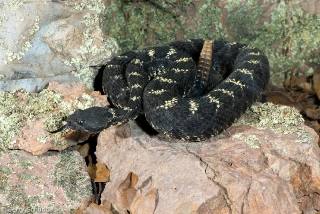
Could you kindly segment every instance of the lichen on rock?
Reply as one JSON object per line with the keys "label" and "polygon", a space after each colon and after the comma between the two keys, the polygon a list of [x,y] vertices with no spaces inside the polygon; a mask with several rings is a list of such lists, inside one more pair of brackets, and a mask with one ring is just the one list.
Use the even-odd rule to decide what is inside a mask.
{"label": "lichen on rock", "polygon": [[50,81],[71,82],[84,82],[89,88],[93,89],[93,80],[98,68],[111,58],[117,50],[117,44],[113,38],[105,37],[99,25],[103,12],[106,8],[105,1],[79,0],[81,1],[45,1],[35,2],[13,1],[3,1],[0,5],[0,27],[1,31],[0,50],[0,67],[1,71],[0,80],[0,90],[11,91],[21,88],[25,88],[28,92],[40,92]]}
{"label": "lichen on rock", "polygon": [[48,89],[45,89],[39,93],[29,93],[22,89],[11,92],[6,92],[0,91],[0,119],[3,121],[0,125],[0,150],[4,150],[9,148],[24,149],[35,154],[40,154],[50,149],[60,150],[66,148],[72,142],[77,143],[76,139],[80,139],[86,135],[80,135],[76,138],[65,139],[67,131],[63,131],[58,133],[52,134],[47,130],[54,130],[62,126],[66,117],[71,114],[77,109],[85,109],[94,106],[103,106],[107,105],[106,97],[101,95],[97,92],[91,91],[82,84],[65,84],[51,83]]}
{"label": "lichen on rock", "polygon": [[[58,119],[62,120],[62,118],[69,114],[71,109],[63,109],[59,108],[62,101],[62,94],[53,92],[48,90],[44,90],[38,94],[29,93],[22,89],[11,92],[6,92],[0,91],[0,115],[2,123],[0,125],[0,134],[1,144],[0,149],[5,149],[12,146],[17,142],[10,140],[15,136],[21,135],[21,131],[19,128],[25,125],[27,120],[34,121],[41,118],[46,118],[45,123],[49,129],[56,125],[54,121],[60,121]],[[56,112],[57,108],[60,111]],[[51,113],[55,112],[55,114]]]}
{"label": "lichen on rock", "polygon": [[56,152],[50,151],[41,156],[35,156],[27,152],[19,150],[12,150],[4,152],[0,152],[0,189],[1,193],[0,195],[1,213],[74,213],[70,210],[75,210],[83,200],[89,200],[91,196],[91,185],[89,176],[87,175],[85,163],[83,159],[77,151],[72,147],[61,152]]}
{"label": "lichen on rock", "polygon": [[104,4],[102,0],[96,1],[92,1],[84,0],[77,3],[66,2],[66,5],[71,6],[75,9],[80,11],[85,14],[82,17],[81,23],[85,26],[83,30],[78,32],[82,38],[82,41],[79,48],[76,50],[76,54],[70,59],[63,60],[65,64],[76,68],[76,70],[72,72],[73,75],[79,78],[79,80],[87,85],[91,89],[93,89],[93,80],[96,73],[95,69],[90,68],[90,66],[100,66],[105,63],[113,54],[117,52],[118,46],[116,41],[112,37],[107,38],[103,36],[102,30],[97,26],[99,26],[101,13],[106,9]]}
{"label": "lichen on rock", "polygon": [[269,102],[267,103],[257,103],[249,108],[232,126],[247,125],[254,127],[258,129],[263,129],[270,128],[276,133],[291,134],[296,133],[299,138],[294,142],[306,143],[310,141],[310,133],[304,129],[304,127],[300,125],[303,124],[304,120],[301,114],[294,108],[286,106],[280,106]]}
{"label": "lichen on rock", "polygon": [[261,144],[260,140],[256,137],[256,135],[243,136],[243,133],[237,133],[239,134],[234,134],[232,137],[232,139],[239,140],[243,140],[247,143],[249,147],[253,149],[257,149],[260,148],[260,144]]}

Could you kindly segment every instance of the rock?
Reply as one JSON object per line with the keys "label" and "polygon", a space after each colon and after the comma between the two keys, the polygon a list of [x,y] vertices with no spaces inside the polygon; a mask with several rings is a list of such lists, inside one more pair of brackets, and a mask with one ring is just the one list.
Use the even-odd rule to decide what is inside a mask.
{"label": "rock", "polygon": [[297,111],[289,107],[280,107],[269,103],[254,106],[235,124],[220,135],[204,142],[185,142],[160,135],[149,136],[134,122],[117,127],[112,127],[99,134],[96,154],[98,161],[104,163],[111,172],[110,181],[106,186],[102,196],[102,200],[110,201],[116,208],[118,203],[116,195],[120,184],[130,172],[135,173],[140,179],[136,186],[138,189],[147,180],[152,180],[152,187],[157,189],[158,197],[155,213],[301,213],[315,213],[318,207],[320,188],[320,150],[317,144],[318,136],[312,129],[301,124],[301,117]]}
{"label": "rock", "polygon": [[101,95],[100,92],[90,90],[82,83],[67,84],[65,83],[59,84],[52,81],[47,89],[38,94],[28,93],[22,90],[13,92],[0,92],[0,109],[2,124],[0,127],[0,136],[2,140],[0,146],[1,150],[8,149],[23,149],[35,155],[39,155],[51,150],[62,150],[85,140],[91,135],[87,133],[80,133],[73,131],[65,131],[53,134],[48,132],[54,130],[63,125],[65,118],[77,109],[84,109],[93,106],[99,106],[103,107],[108,104],[106,95]]}
{"label": "rock", "polygon": [[83,159],[75,149],[68,149],[61,152],[56,152],[50,151],[41,156],[35,156],[24,151],[12,151],[0,152],[0,202],[1,206],[0,213],[70,213],[71,210],[76,210],[83,200],[90,200],[92,193],[90,179],[86,171],[86,166]]}
{"label": "rock", "polygon": [[26,89],[29,92],[38,92],[46,86],[50,81],[69,82],[85,82],[91,89],[93,85],[93,77],[97,71],[89,66],[98,66],[105,63],[117,50],[117,43],[111,38],[105,38],[99,26],[100,16],[104,13],[105,7],[105,1],[80,1],[71,2],[69,1],[17,2],[4,1],[0,9],[2,16],[0,19],[1,39],[0,46],[0,89],[6,91],[11,91],[22,88]]}

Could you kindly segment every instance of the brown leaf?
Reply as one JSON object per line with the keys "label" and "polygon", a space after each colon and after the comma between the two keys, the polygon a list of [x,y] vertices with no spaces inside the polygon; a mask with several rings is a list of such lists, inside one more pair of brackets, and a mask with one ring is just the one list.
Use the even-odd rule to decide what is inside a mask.
{"label": "brown leaf", "polygon": [[313,88],[316,93],[316,94],[319,100],[320,98],[320,69],[316,69],[313,75]]}
{"label": "brown leaf", "polygon": [[95,180],[96,176],[96,171],[97,169],[95,165],[91,166],[88,166],[87,169],[89,175],[92,180]]}
{"label": "brown leaf", "polygon": [[156,207],[157,191],[155,188],[151,189],[146,195],[142,195],[142,189],[149,189],[149,187],[152,183],[151,178],[149,178],[140,186],[137,191],[134,187],[138,182],[138,176],[131,172],[130,172],[124,181],[119,185],[117,193],[117,203],[114,207],[121,213],[127,213],[128,210],[133,214],[153,214]]}
{"label": "brown leaf", "polygon": [[89,175],[91,179],[95,182],[105,182],[109,181],[110,173],[110,172],[107,168],[103,163],[98,163],[92,166],[88,166],[87,169]]}
{"label": "brown leaf", "polygon": [[312,84],[308,82],[307,81],[307,77],[305,76],[298,77],[296,76],[291,76],[290,80],[286,79],[284,82],[285,87],[289,90],[292,91],[305,91],[309,93],[310,94],[314,95],[315,93],[315,92],[312,87]]}
{"label": "brown leaf", "polygon": [[312,119],[316,120],[320,119],[320,109],[306,109],[304,110],[307,116],[308,117]]}
{"label": "brown leaf", "polygon": [[130,213],[137,214],[150,214],[154,213],[156,207],[157,191],[154,187],[152,190],[145,195],[143,197],[140,189],[138,190],[136,195],[131,205],[130,206]]}
{"label": "brown leaf", "polygon": [[137,184],[139,179],[137,175],[131,172],[127,175],[127,176],[125,180],[119,185],[118,189],[119,191],[123,191],[129,188],[129,187],[133,187]]}
{"label": "brown leaf", "polygon": [[85,200],[83,200],[81,204],[74,213],[75,214],[83,214],[83,212],[89,205],[89,201]]}
{"label": "brown leaf", "polygon": [[137,191],[134,187],[137,184],[138,180],[138,176],[135,174],[131,172],[130,172],[124,181],[119,185],[117,193],[117,207],[116,205],[117,210],[121,212],[126,212],[124,211],[129,210],[130,206],[133,201]]}
{"label": "brown leaf", "polygon": [[303,107],[303,109],[314,109],[315,106],[313,102],[308,102],[310,101],[306,102],[303,102],[301,103]]}
{"label": "brown leaf", "polygon": [[295,107],[297,110],[302,111],[303,109],[303,108],[299,102],[294,102],[290,97],[285,94],[281,92],[273,91],[274,92],[270,92],[266,93],[268,103],[269,102],[271,102],[275,104],[279,104],[288,106]]}
{"label": "brown leaf", "polygon": [[307,80],[306,76],[296,77],[297,76],[292,76],[290,80],[290,88],[292,89],[307,82]]}
{"label": "brown leaf", "polygon": [[83,209],[83,214],[112,214],[112,212],[108,209],[100,205],[99,205],[92,203],[84,210]]}
{"label": "brown leaf", "polygon": [[290,78],[290,83],[289,88],[291,88],[297,84],[295,84],[297,77],[297,76],[292,75]]}
{"label": "brown leaf", "polygon": [[89,143],[87,143],[83,145],[79,148],[78,147],[78,151],[82,157],[87,157],[89,153],[89,149],[90,149]]}
{"label": "brown leaf", "polygon": [[309,93],[305,92],[301,94],[296,98],[295,102],[300,102],[304,100],[309,97]]}
{"label": "brown leaf", "polygon": [[108,182],[110,177],[110,172],[107,168],[103,163],[98,162],[96,165],[96,179],[95,177],[94,182]]}
{"label": "brown leaf", "polygon": [[312,87],[312,84],[307,82],[303,83],[302,83],[295,87],[303,91],[305,91],[312,95],[316,94],[315,93],[315,92]]}
{"label": "brown leaf", "polygon": [[286,87],[289,91],[291,87],[289,86],[291,86],[290,81],[290,79],[285,79],[284,81],[285,89]]}

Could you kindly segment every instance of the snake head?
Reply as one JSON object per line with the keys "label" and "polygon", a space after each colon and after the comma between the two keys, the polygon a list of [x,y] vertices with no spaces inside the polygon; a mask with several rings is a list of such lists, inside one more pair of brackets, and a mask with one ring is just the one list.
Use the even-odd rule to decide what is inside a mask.
{"label": "snake head", "polygon": [[111,120],[113,116],[106,108],[96,107],[92,107],[84,110],[77,110],[67,118],[67,124],[54,131],[48,131],[51,133],[56,133],[61,131],[67,128],[81,132],[88,132],[92,133],[101,132],[102,130],[107,128],[111,126]]}

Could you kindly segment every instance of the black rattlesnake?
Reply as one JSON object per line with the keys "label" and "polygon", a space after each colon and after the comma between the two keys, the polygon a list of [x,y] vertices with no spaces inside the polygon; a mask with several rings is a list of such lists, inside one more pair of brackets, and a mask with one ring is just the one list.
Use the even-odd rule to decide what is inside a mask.
{"label": "black rattlesnake", "polygon": [[205,47],[203,39],[195,39],[186,41],[179,41],[160,46],[148,48],[138,51],[132,51],[114,58],[107,64],[103,74],[102,86],[116,108],[108,108],[94,107],[84,110],[77,110],[67,118],[67,124],[54,132],[60,131],[67,127],[80,131],[89,132],[99,132],[113,125],[117,125],[134,119],[144,113],[147,120],[155,130],[176,138],[197,141],[211,137],[221,132],[228,127],[249,107],[254,103],[269,81],[269,69],[268,60],[262,51],[248,45],[218,41],[207,41]]}

